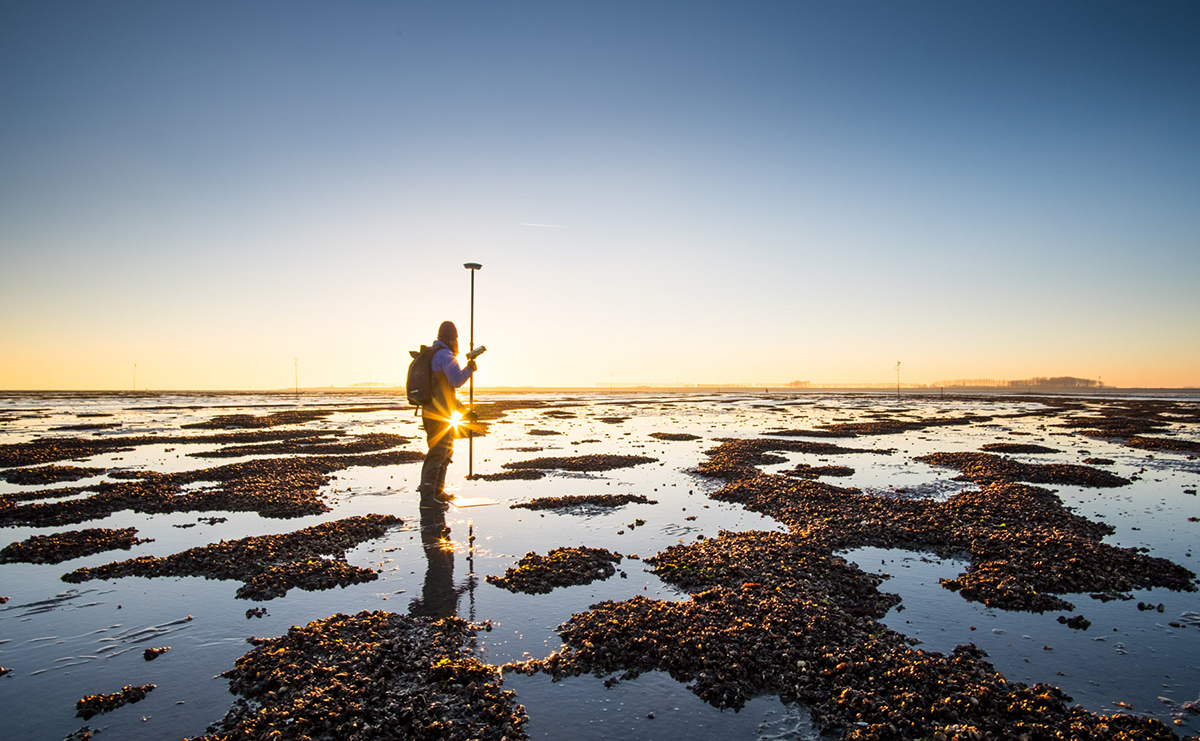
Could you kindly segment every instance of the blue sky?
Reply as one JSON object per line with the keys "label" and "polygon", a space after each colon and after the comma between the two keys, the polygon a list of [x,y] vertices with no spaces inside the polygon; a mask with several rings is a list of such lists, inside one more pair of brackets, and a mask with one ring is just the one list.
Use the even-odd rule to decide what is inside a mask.
{"label": "blue sky", "polygon": [[558,385],[627,382],[887,381],[899,359],[909,380],[1073,374],[1125,385],[1200,385],[1200,135],[1200,9],[1189,3],[867,3],[7,3],[0,20],[0,388],[125,388],[137,362],[139,388],[271,388],[290,385],[295,356],[307,386],[401,379],[408,352],[450,317],[467,331],[469,277],[460,264],[478,260],[476,339],[489,345],[480,383]]}

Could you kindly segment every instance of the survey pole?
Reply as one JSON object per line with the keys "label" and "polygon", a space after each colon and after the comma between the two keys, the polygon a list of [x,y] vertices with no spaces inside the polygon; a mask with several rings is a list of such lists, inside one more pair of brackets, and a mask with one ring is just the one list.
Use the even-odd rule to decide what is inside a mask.
{"label": "survey pole", "polygon": [[[474,326],[474,280],[476,271],[482,268],[481,264],[473,262],[464,263],[464,268],[469,270],[471,275],[470,282],[470,312],[469,335],[469,351],[474,352],[473,330]],[[469,411],[471,416],[467,421],[468,441],[469,445],[468,460],[468,476],[473,475],[473,431],[471,426],[474,422],[473,389],[474,373],[473,371],[469,381]]]}

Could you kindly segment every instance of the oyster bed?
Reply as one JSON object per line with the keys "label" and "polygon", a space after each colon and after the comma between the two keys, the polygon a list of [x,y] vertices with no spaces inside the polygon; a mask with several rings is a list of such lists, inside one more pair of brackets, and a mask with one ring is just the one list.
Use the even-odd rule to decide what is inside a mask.
{"label": "oyster bed", "polygon": [[[520,394],[479,400],[471,480],[465,442],[458,442],[448,482],[459,506],[445,513],[418,511],[415,491],[425,438],[409,407],[382,394],[228,395],[16,395],[0,399],[0,545],[32,557],[0,562],[0,672],[10,710],[6,737],[268,738],[557,738],[814,738],[817,731],[848,738],[1175,738],[1200,722],[1200,597],[1190,565],[1200,518],[1200,407],[1194,398],[1012,397],[900,398],[863,394]],[[133,710],[117,706],[80,729],[74,702],[101,687],[158,687]],[[110,547],[129,547],[130,558],[106,563]],[[229,459],[222,465],[197,469],[196,459]],[[239,597],[271,602],[249,611]]]}
{"label": "oyster bed", "polygon": [[311,591],[372,581],[378,578],[375,571],[346,563],[343,552],[361,542],[381,537],[389,527],[402,523],[398,518],[388,515],[368,515],[318,525],[288,534],[250,537],[192,549],[163,558],[148,556],[75,570],[63,575],[62,580],[71,583],[131,577],[203,576],[210,579],[239,580],[245,584],[235,592],[238,598],[262,601],[283,597],[293,586]]}
{"label": "oyster bed", "polygon": [[819,478],[824,476],[839,477],[846,477],[854,475],[855,470],[847,466],[830,465],[820,466],[814,466],[807,464],[799,464],[795,468],[784,472],[784,475],[792,476],[800,478]]}
{"label": "oyster bed", "polygon": [[139,686],[132,686],[126,685],[120,692],[116,693],[90,695],[79,700],[76,704],[77,716],[87,720],[98,714],[107,713],[125,705],[139,702],[157,687],[152,684]]}
{"label": "oyster bed", "polygon": [[933,465],[953,468],[961,472],[960,479],[982,483],[1001,481],[1023,481],[1032,483],[1069,484],[1091,487],[1117,487],[1127,485],[1130,481],[1105,471],[1086,466],[1063,464],[1028,464],[987,453],[934,453],[914,459]]}
{"label": "oyster bed", "polygon": [[238,660],[236,667],[224,673],[232,690],[246,699],[238,702],[221,721],[193,740],[220,741],[248,738],[281,739],[332,738],[350,740],[390,738],[505,741],[525,737],[522,729],[527,718],[510,691],[500,689],[496,670],[464,654],[465,644],[476,630],[458,617],[434,621],[391,613],[366,611],[350,616],[340,614],[299,627],[278,638],[252,639],[255,649]]}
{"label": "oyster bed", "polygon": [[657,462],[658,459],[645,456],[630,455],[588,454],[588,455],[560,457],[546,457],[503,463],[504,468],[513,470],[534,469],[539,470],[552,469],[571,471],[607,471],[635,466],[647,463]]}
{"label": "oyster bed", "polygon": [[593,581],[607,579],[617,572],[614,564],[619,564],[623,558],[620,554],[598,548],[577,547],[553,549],[544,556],[531,552],[520,559],[515,567],[507,569],[503,576],[488,575],[486,582],[513,592],[522,592],[530,594],[549,593],[554,587],[589,584]]}
{"label": "oyster bed", "polygon": [[1103,717],[1069,706],[1070,698],[1053,686],[1009,684],[971,643],[958,647],[949,656],[913,649],[901,635],[874,623],[897,599],[877,592],[878,579],[865,578],[842,560],[775,533],[729,533],[698,546],[675,547],[647,561],[693,594],[686,602],[662,602],[639,597],[621,602],[606,601],[575,617],[560,630],[567,648],[546,659],[504,666],[508,672],[542,671],[560,679],[586,672],[615,675],[612,681],[630,680],[651,669],[664,669],[716,707],[742,708],[751,695],[773,693],[810,705],[818,728],[854,739],[931,738],[1054,738],[1065,732],[1077,738],[1136,739],[1173,739],[1174,732],[1158,721],[1128,716]]}
{"label": "oyster bed", "polygon": [[21,468],[9,469],[4,472],[4,480],[12,484],[32,485],[58,483],[66,481],[74,481],[99,475],[106,473],[106,469],[68,466],[49,465],[33,468]]}
{"label": "oyster bed", "polygon": [[[206,469],[167,474],[150,471],[116,471],[109,476],[121,480],[36,494],[58,497],[90,492],[88,497],[57,502],[17,505],[15,497],[0,498],[0,525],[22,525],[45,526],[77,523],[104,517],[121,510],[148,513],[215,511],[253,511],[265,517],[290,518],[327,512],[329,508],[319,495],[319,489],[331,481],[329,474],[354,466],[385,466],[422,461],[423,454],[413,451],[390,451],[376,454],[258,459]],[[184,491],[184,485],[199,482],[220,482],[215,488]]]}
{"label": "oyster bed", "polygon": [[632,503],[649,504],[658,504],[656,501],[640,495],[568,495],[556,497],[541,497],[529,501],[511,505],[511,508],[520,508],[532,510],[566,510],[578,507],[599,507],[612,509]]}
{"label": "oyster bed", "polygon": [[16,562],[37,563],[57,563],[110,550],[127,550],[149,539],[138,539],[136,527],[118,529],[92,528],[46,535],[33,536],[23,541],[11,544],[0,549],[0,563]]}

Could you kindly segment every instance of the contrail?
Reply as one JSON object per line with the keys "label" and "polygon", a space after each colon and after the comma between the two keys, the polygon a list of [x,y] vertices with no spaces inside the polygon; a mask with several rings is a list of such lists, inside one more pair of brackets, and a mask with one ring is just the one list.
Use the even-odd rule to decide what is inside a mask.
{"label": "contrail", "polygon": [[527,227],[547,228],[560,229],[569,229],[573,227],[559,225],[536,223],[522,223],[519,225]]}

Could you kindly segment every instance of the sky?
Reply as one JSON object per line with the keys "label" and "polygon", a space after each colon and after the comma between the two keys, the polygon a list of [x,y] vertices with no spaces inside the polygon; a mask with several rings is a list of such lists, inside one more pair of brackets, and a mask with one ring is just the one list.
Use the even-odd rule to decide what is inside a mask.
{"label": "sky", "polygon": [[0,7],[0,389],[267,389],[403,381],[411,349],[432,341],[442,319],[456,321],[466,347],[471,329],[471,261],[484,265],[475,275],[474,340],[490,349],[480,360],[479,386],[585,386],[638,383],[890,382],[900,360],[902,382],[1069,375],[1119,386],[1200,386],[1200,5],[1193,2],[666,2],[26,2],[10,0]]}

